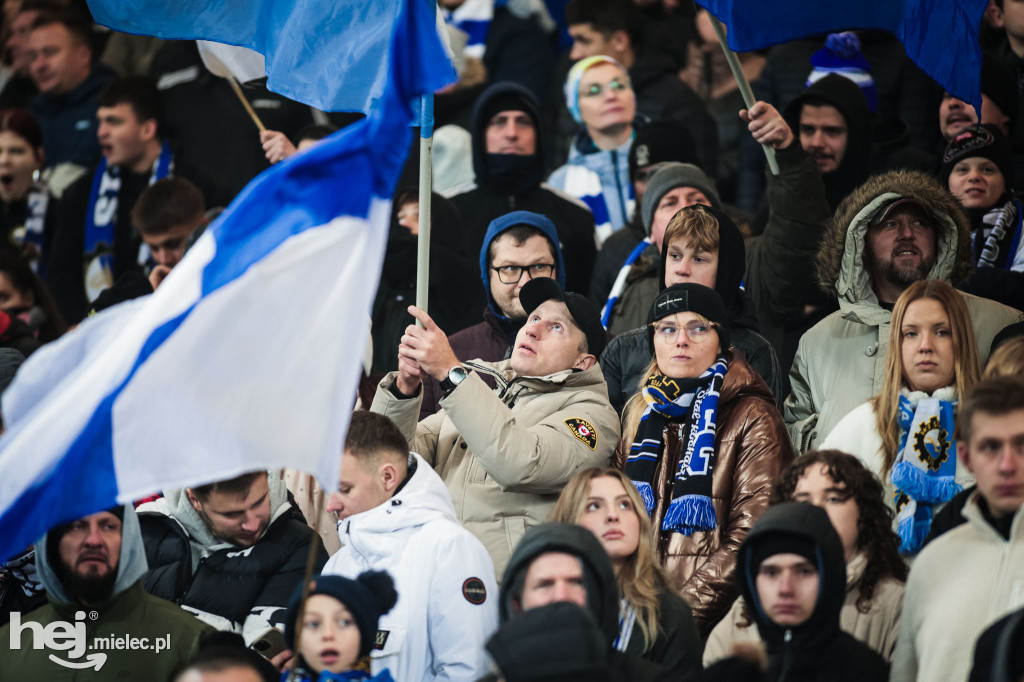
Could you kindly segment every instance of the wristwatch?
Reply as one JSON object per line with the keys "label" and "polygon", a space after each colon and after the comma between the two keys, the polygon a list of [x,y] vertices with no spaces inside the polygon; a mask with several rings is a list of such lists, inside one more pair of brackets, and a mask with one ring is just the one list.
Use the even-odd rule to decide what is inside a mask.
{"label": "wristwatch", "polygon": [[446,377],[440,382],[440,386],[445,396],[451,393],[461,382],[467,378],[468,372],[463,366],[458,365],[450,369]]}

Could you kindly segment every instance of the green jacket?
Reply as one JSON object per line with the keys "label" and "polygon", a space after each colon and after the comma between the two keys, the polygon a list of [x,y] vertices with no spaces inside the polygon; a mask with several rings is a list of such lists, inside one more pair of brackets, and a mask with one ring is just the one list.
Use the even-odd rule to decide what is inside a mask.
{"label": "green jacket", "polygon": [[[837,209],[833,224],[823,241],[817,262],[820,284],[838,297],[840,309],[825,318],[802,336],[790,373],[791,393],[785,403],[784,414],[795,449],[802,452],[815,448],[846,414],[881,391],[884,381],[892,312],[881,306],[874,292],[870,276],[862,261],[868,226],[899,198],[912,198],[931,208],[937,219],[936,261],[927,278],[941,279],[955,285],[965,282],[973,270],[969,222],[954,198],[927,175],[912,171],[893,171],[873,177],[847,197]],[[1024,320],[1024,313],[993,301],[963,293],[975,334],[981,364],[987,360],[993,337],[1008,324]]]}
{"label": "green jacket", "polygon": [[[145,593],[140,580],[147,568],[138,521],[131,507],[126,506],[124,515],[120,561],[113,596],[103,604],[85,607],[70,601],[48,558],[46,535],[36,546],[37,568],[51,602],[27,614],[12,614],[12,622],[0,629],[0,678],[20,681],[77,682],[140,680],[163,682],[170,679],[197,650],[200,639],[213,630],[173,603]],[[32,627],[46,628],[60,622],[68,623],[59,628],[59,633],[34,633]],[[20,636],[18,648],[11,647],[11,629],[17,623]],[[71,665],[62,666],[55,658]],[[60,644],[60,649],[46,643]]]}

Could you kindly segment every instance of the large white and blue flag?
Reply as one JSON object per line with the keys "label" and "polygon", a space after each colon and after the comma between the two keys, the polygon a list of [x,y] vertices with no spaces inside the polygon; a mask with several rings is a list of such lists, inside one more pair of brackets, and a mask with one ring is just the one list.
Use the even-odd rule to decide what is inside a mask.
{"label": "large white and blue flag", "polygon": [[[114,308],[86,321],[79,329],[32,355],[3,397],[3,414],[8,430],[0,440],[0,560],[22,549],[54,525],[162,490],[228,478],[250,470],[288,466],[315,473],[328,487],[337,481],[340,449],[359,379],[367,316],[379,277],[390,214],[390,199],[411,140],[412,101],[448,83],[454,74],[437,38],[433,0],[403,0],[392,3],[359,3],[391,7],[373,26],[345,25],[353,49],[388,53],[390,67],[379,74],[383,86],[371,115],[312,148],[270,168],[250,184],[203,235],[152,296]],[[334,76],[343,83],[351,76],[346,70]]]}

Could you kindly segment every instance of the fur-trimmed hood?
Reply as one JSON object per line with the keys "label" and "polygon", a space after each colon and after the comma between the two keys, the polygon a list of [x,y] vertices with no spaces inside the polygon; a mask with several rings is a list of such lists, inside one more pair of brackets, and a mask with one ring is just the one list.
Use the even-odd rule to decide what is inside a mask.
{"label": "fur-trimmed hood", "polygon": [[974,270],[970,239],[970,223],[957,201],[930,176],[919,171],[901,170],[887,172],[871,177],[842,201],[836,210],[832,223],[822,238],[817,261],[818,283],[828,293],[839,298],[841,307],[863,303],[877,306],[878,302],[863,262],[863,254],[868,226],[877,220],[893,202],[905,198],[916,200],[933,212],[937,230],[936,261],[927,278],[943,280],[956,286],[967,280]]}

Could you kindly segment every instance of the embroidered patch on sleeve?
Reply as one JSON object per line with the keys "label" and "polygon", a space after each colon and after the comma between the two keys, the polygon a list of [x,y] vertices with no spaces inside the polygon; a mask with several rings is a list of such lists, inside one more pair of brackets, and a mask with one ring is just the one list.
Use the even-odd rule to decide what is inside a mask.
{"label": "embroidered patch on sleeve", "polygon": [[376,632],[374,645],[371,647],[375,650],[383,650],[390,635],[390,631],[386,630],[380,630],[380,629]]}
{"label": "embroidered patch on sleeve", "polygon": [[595,450],[597,443],[597,433],[595,428],[588,421],[578,418],[565,419],[564,422],[575,437],[588,446],[591,450]]}
{"label": "embroidered patch on sleeve", "polygon": [[465,580],[462,587],[462,593],[466,600],[475,605],[479,605],[484,603],[487,597],[486,588],[482,580],[476,577],[472,577]]}

